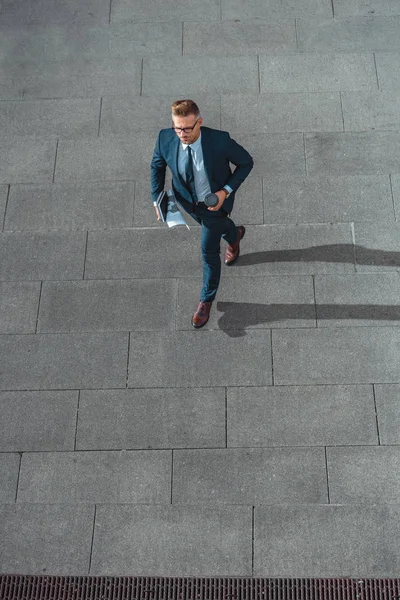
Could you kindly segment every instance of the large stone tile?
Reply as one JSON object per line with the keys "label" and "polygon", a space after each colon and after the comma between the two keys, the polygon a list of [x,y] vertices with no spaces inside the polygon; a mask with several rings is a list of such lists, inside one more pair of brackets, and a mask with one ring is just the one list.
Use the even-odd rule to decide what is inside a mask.
{"label": "large stone tile", "polygon": [[400,569],[400,559],[398,551],[398,541],[400,534],[400,506],[304,506],[272,506],[255,508],[254,561],[253,576],[264,577],[317,577],[321,578],[344,577],[397,577]]}
{"label": "large stone tile", "polygon": [[5,211],[7,203],[7,200],[9,192],[9,187],[6,185],[0,185],[0,223],[4,222]]}
{"label": "large stone tile", "polygon": [[56,154],[56,142],[53,140],[19,140],[14,138],[12,141],[2,141],[0,148],[0,183],[23,183],[52,181]]}
{"label": "large stone tile", "polygon": [[400,7],[397,0],[334,0],[334,8],[335,16],[342,17],[353,15],[358,16],[381,15],[391,16],[400,15]]}
{"label": "large stone tile", "polygon": [[47,333],[66,332],[80,332],[146,330],[169,330],[175,327],[175,309],[177,290],[176,281],[168,279],[164,280],[142,279],[134,281],[100,281],[60,282],[43,285],[38,323],[38,331]]}
{"label": "large stone tile", "polygon": [[86,234],[82,233],[58,233],[3,233],[0,237],[0,254],[1,258],[0,279],[5,280],[82,279],[84,266]]}
{"label": "large stone tile", "polygon": [[400,364],[398,360],[398,352],[400,345],[400,327],[368,327],[356,328],[285,330],[272,331],[272,345],[274,368],[274,381],[276,385],[308,384],[377,383],[400,383]]}
{"label": "large stone tile", "polygon": [[97,509],[91,568],[91,574],[97,575],[133,573],[146,576],[156,573],[161,576],[252,576],[252,507],[227,506],[222,508],[192,506],[101,506]]}
{"label": "large stone tile", "polygon": [[354,272],[354,249],[349,225],[341,224],[304,224],[286,226],[278,225],[255,226],[247,229],[246,236],[241,244],[241,254],[235,266],[224,270],[225,275],[232,276],[278,274],[305,274],[339,272]]}
{"label": "large stone tile", "polygon": [[375,410],[372,386],[298,386],[254,388],[228,388],[227,424],[228,447],[289,446],[307,446],[377,444],[378,440]]}
{"label": "large stone tile", "polygon": [[[233,278],[223,277],[218,291],[217,302],[214,302],[207,329],[220,329],[234,336],[246,334],[243,330],[259,328],[300,327],[312,327],[316,326],[315,315],[314,294],[312,277],[300,276],[288,277],[251,277]],[[180,279],[179,284],[179,291],[177,309],[177,329],[191,329],[190,316],[196,304],[201,285],[201,279]]]}
{"label": "large stone tile", "polygon": [[357,223],[355,226],[355,242],[356,270],[361,272],[392,271],[400,271],[400,223],[390,223],[378,222],[376,223]]}
{"label": "large stone tile", "polygon": [[90,180],[94,181],[117,180],[134,180],[144,174],[148,175],[156,138],[156,133],[150,135],[144,132],[135,132],[130,137],[122,138],[111,136],[106,138],[102,137],[95,140],[63,140],[59,142],[55,175],[55,182],[85,181]]}
{"label": "large stone tile", "polygon": [[327,448],[327,461],[330,501],[335,504],[368,504],[397,503],[400,492],[400,446],[375,447]]}
{"label": "large stone tile", "polygon": [[176,21],[180,22],[190,20],[200,21],[203,20],[207,21],[220,20],[220,4],[219,0],[206,0],[200,3],[187,3],[182,0],[159,0],[149,3],[145,0],[135,0],[134,4],[131,0],[113,0],[112,4],[111,17],[112,23],[122,21],[142,21],[146,22],[157,21]]}
{"label": "large stone tile", "polygon": [[0,23],[12,27],[15,25],[38,23],[44,24],[55,23],[65,24],[72,23],[77,21],[82,22],[107,24],[109,17],[109,0],[70,0],[61,3],[54,0],[42,0],[38,2],[34,0],[2,0],[2,9],[0,15]]}
{"label": "large stone tile", "polygon": [[140,59],[124,58],[87,59],[82,58],[76,59],[68,59],[49,61],[43,68],[43,61],[8,61],[0,64],[0,78],[4,83],[0,88],[0,98],[8,99],[24,97],[24,99],[35,98],[87,98],[125,93],[140,94],[141,80],[141,63]]}
{"label": "large stone tile", "polygon": [[260,78],[261,92],[275,93],[290,92],[315,92],[353,90],[372,90],[377,88],[376,72],[372,53],[342,54],[336,53],[328,54],[304,54],[285,56],[260,56]]}
{"label": "large stone tile", "polygon": [[15,453],[16,454],[0,453],[0,502],[3,504],[7,503],[14,504],[16,497],[16,493],[18,481],[20,462],[20,455]]}
{"label": "large stone tile", "polygon": [[[156,128],[167,128],[172,126],[171,113],[171,104],[177,99],[171,95],[170,97],[139,97],[127,96],[104,98],[102,103],[100,135],[116,135],[125,136],[140,131],[147,131]],[[196,96],[196,103],[199,107],[203,120],[203,124],[213,128],[220,129],[221,122],[220,115],[220,94],[204,96]],[[149,181],[146,185],[149,189]]]}
{"label": "large stone tile", "polygon": [[357,274],[342,276],[338,275],[316,276],[315,281],[317,321],[319,327],[333,327],[364,326],[368,325],[383,326],[400,325],[400,278],[397,273],[377,274]]}
{"label": "large stone tile", "polygon": [[399,220],[400,216],[400,175],[392,175],[391,177],[394,206],[395,211],[396,215],[396,219]]}
{"label": "large stone tile", "polygon": [[306,150],[307,170],[308,176],[319,176],[323,174],[341,176],[390,174],[399,170],[400,150],[400,132],[343,132],[341,133],[326,133],[306,134]]}
{"label": "large stone tile", "polygon": [[143,76],[142,91],[144,95],[174,94],[179,96],[189,89],[192,95],[196,93],[207,93],[210,88],[213,93],[235,92],[239,89],[246,89],[255,93],[259,91],[258,63],[256,56],[219,57],[209,56],[203,56],[196,58],[187,57],[181,58],[145,58],[143,62]]}
{"label": "large stone tile", "polygon": [[121,231],[97,232],[89,232],[85,277],[91,279],[142,278],[147,278],[151,272],[152,278],[165,278],[186,276],[201,273],[200,240],[199,230],[189,231],[183,228],[169,230],[161,227],[160,229],[137,229]]}
{"label": "large stone tile", "polygon": [[17,231],[81,230],[132,227],[134,195],[135,186],[134,182],[81,182],[75,185],[66,184],[30,185],[11,185],[5,221],[4,230]]}
{"label": "large stone tile", "polygon": [[[339,93],[314,93],[270,94],[265,93],[257,95],[222,95],[222,128],[231,131],[241,131],[245,133],[252,133],[258,135],[267,132],[271,133],[313,131],[343,131],[343,125]],[[249,106],[251,106],[252,115],[249,119]]]}
{"label": "large stone tile", "polygon": [[253,134],[241,133],[235,136],[236,141],[239,143],[250,153],[254,160],[254,167],[251,173],[250,178],[256,175],[268,177],[272,173],[277,176],[300,175],[305,175],[305,160],[303,135],[299,133],[267,134],[261,133],[256,136]]}
{"label": "large stone tile", "polygon": [[297,22],[298,46],[300,52],[319,52],[323,53],[330,52],[364,52],[368,50],[392,50],[400,47],[400,18],[393,16],[389,17],[367,16],[365,17],[339,18],[320,20],[299,18]]}
{"label": "large stone tile", "polygon": [[35,331],[40,292],[40,283],[14,282],[0,282],[0,333],[34,333]]}
{"label": "large stone tile", "polygon": [[394,220],[394,216],[390,182],[389,176],[358,176],[338,177],[322,175],[311,177],[265,177],[263,181],[264,199],[264,223],[336,223],[360,221]]}
{"label": "large stone tile", "polygon": [[182,56],[182,24],[178,22],[170,23],[118,23],[105,26],[96,26],[81,22],[64,25],[44,25],[14,26],[10,28],[2,25],[0,20],[0,59],[14,61],[24,59],[28,56],[34,57],[36,61],[46,62],[67,59],[73,60],[79,58],[92,59],[97,60],[101,58],[128,58],[135,59],[143,56],[162,55]]}
{"label": "large stone tile", "polygon": [[17,498],[18,502],[53,503],[118,503],[165,504],[170,502],[171,492],[171,451],[158,451],[110,452],[25,453],[22,459]]}
{"label": "large stone tile", "polygon": [[372,93],[348,92],[342,92],[342,101],[345,130],[349,131],[384,130],[398,130],[400,127],[400,103],[399,94],[395,92],[377,92]]}
{"label": "large stone tile", "polygon": [[0,393],[0,407],[2,418],[0,425],[0,451],[5,452],[67,451],[74,449],[74,445],[78,402],[78,392],[53,391],[49,392],[4,392]]}
{"label": "large stone tile", "polygon": [[225,394],[223,388],[181,389],[163,389],[83,391],[80,397],[79,416],[76,447],[80,450],[125,449],[199,448],[204,447],[226,447],[225,402]]}
{"label": "large stone tile", "polygon": [[328,494],[326,477],[325,452],[323,448],[277,448],[261,449],[257,448],[237,449],[228,448],[220,450],[179,450],[174,452],[173,502],[193,504],[240,504],[323,503],[328,502]]}
{"label": "large stone tile", "polygon": [[2,542],[0,549],[0,561],[2,572],[31,574],[56,573],[60,575],[87,575],[90,561],[94,515],[95,510],[93,506],[66,506],[31,504],[23,505],[6,505],[0,506],[0,535]]}
{"label": "large stone tile", "polygon": [[388,91],[392,90],[399,91],[400,87],[400,68],[399,64],[400,60],[400,51],[387,53],[381,52],[375,53],[379,88],[384,91]]}
{"label": "large stone tile", "polygon": [[328,17],[332,16],[332,8],[331,3],[327,0],[304,0],[300,1],[288,0],[251,0],[244,2],[241,0],[221,0],[223,20],[232,19],[272,19],[303,16],[304,14],[324,16]]}
{"label": "large stone tile", "polygon": [[0,373],[1,389],[6,390],[64,389],[118,387],[125,387],[128,346],[128,335],[119,333],[89,334],[56,335],[47,334],[31,336],[25,335],[0,335]]}
{"label": "large stone tile", "polygon": [[382,444],[400,444],[400,385],[375,385],[375,398],[377,410],[377,414],[380,442]]}
{"label": "large stone tile", "polygon": [[100,110],[100,99],[87,99],[67,100],[60,99],[54,100],[17,101],[13,102],[0,102],[0,128],[3,134],[8,137],[58,138],[97,137],[98,133]]}
{"label": "large stone tile", "polygon": [[136,333],[131,335],[128,387],[196,387],[250,385],[268,385],[272,383],[271,376],[270,331],[249,331],[245,337],[230,338],[222,332],[205,330],[201,332],[182,332],[172,333],[156,332]]}
{"label": "large stone tile", "polygon": [[183,56],[200,56],[204,55],[221,56],[229,56],[236,55],[241,56],[264,53],[273,54],[295,53],[297,49],[296,41],[295,20],[291,19],[272,24],[266,21],[252,20],[240,20],[212,22],[188,22],[183,24]]}

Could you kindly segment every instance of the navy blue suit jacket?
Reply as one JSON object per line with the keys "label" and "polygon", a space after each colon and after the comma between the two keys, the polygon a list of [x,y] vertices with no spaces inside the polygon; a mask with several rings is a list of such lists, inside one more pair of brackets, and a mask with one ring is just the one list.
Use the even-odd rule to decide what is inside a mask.
{"label": "navy blue suit jacket", "polygon": [[[232,209],[236,191],[248,175],[253,167],[253,159],[247,151],[230,137],[229,133],[201,126],[201,140],[205,170],[212,192],[220,191],[226,184],[234,190],[225,201],[222,207],[229,215]],[[156,201],[159,194],[164,189],[166,168],[168,166],[172,173],[172,186],[177,200],[187,211],[191,212],[190,206],[193,202],[190,193],[178,171],[178,154],[180,141],[173,128],[161,130],[158,136],[151,165],[151,185],[153,201]],[[231,172],[230,163],[236,166]]]}

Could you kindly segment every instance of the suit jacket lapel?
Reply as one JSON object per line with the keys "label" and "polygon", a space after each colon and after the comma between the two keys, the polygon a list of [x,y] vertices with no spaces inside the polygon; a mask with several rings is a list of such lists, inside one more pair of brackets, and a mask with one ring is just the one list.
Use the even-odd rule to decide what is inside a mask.
{"label": "suit jacket lapel", "polygon": [[211,184],[212,160],[212,147],[209,138],[209,131],[205,128],[201,128],[201,143],[203,154],[203,158],[205,171],[209,182]]}

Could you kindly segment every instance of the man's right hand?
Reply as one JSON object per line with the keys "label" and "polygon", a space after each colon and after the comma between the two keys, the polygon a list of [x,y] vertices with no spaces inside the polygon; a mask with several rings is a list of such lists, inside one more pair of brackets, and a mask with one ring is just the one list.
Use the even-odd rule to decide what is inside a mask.
{"label": "man's right hand", "polygon": [[158,207],[156,206],[154,206],[157,218],[158,221],[162,220],[161,219],[160,213]]}

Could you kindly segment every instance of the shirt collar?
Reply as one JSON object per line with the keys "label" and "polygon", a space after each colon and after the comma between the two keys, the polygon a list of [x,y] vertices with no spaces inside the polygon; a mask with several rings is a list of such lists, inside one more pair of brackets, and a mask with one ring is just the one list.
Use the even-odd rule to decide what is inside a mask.
{"label": "shirt collar", "polygon": [[[201,131],[198,139],[192,144],[190,144],[191,149],[195,152],[197,153],[201,146]],[[188,145],[186,144],[181,143],[182,148],[185,152]]]}

